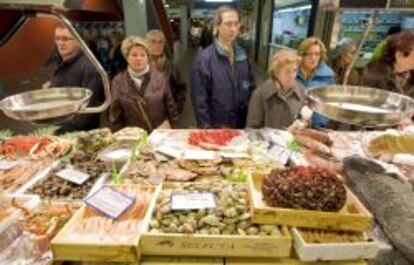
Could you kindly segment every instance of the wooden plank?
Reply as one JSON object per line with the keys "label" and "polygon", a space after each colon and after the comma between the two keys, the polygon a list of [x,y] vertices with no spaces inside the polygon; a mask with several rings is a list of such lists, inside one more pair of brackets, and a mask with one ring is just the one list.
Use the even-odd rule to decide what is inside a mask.
{"label": "wooden plank", "polygon": [[368,263],[364,261],[352,261],[330,262],[302,262],[297,259],[293,258],[280,259],[252,258],[225,258],[225,264],[228,265],[284,265],[368,265]]}
{"label": "wooden plank", "polygon": [[366,237],[366,234],[360,236],[365,239],[365,241],[357,242],[352,242],[324,243],[323,238],[319,239],[322,242],[314,243],[310,243],[305,241],[300,230],[296,228],[291,229],[294,240],[294,246],[297,256],[303,261],[339,261],[348,260],[371,259],[375,258],[379,251],[379,243],[375,239]]}
{"label": "wooden plank", "polygon": [[169,265],[223,265],[224,263],[224,259],[222,258],[212,258],[190,257],[164,257],[148,256],[144,256],[140,264],[143,265],[164,265],[162,264]]}
{"label": "wooden plank", "polygon": [[[106,262],[110,261],[121,262],[134,262],[139,260],[141,253],[139,247],[139,242],[141,234],[143,230],[143,225],[133,239],[128,242],[120,242],[116,241],[110,242],[84,242],[70,241],[66,239],[66,234],[71,233],[78,222],[82,219],[87,206],[85,205],[80,209],[75,214],[51,242],[53,254],[55,260],[95,261]],[[151,217],[152,209],[155,205],[157,195],[161,187],[156,188],[152,186],[134,185],[135,186],[153,190],[153,194],[146,213],[142,221],[143,224],[147,223]]]}
{"label": "wooden plank", "polygon": [[257,175],[249,176],[248,181],[249,197],[252,207],[252,219],[254,223],[263,224],[271,224],[284,225],[298,227],[314,228],[351,231],[367,231],[371,229],[373,225],[373,216],[362,204],[354,194],[347,188],[347,200],[343,209],[338,212],[327,212],[321,211],[303,210],[284,208],[270,207],[266,205],[262,198],[261,187],[263,176]]}
{"label": "wooden plank", "polygon": [[141,236],[141,250],[143,254],[148,255],[175,256],[196,256],[249,257],[286,257],[290,255],[292,243],[290,235],[285,234],[281,237],[271,236],[249,236],[201,235],[195,234],[191,235],[179,234],[162,234],[146,233]]}

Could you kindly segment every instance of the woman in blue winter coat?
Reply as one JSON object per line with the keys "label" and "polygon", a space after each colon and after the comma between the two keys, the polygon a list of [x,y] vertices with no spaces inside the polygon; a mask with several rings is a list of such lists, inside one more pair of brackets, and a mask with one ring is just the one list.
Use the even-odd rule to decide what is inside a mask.
{"label": "woman in blue winter coat", "polygon": [[[298,49],[298,53],[302,56],[302,62],[299,68],[297,76],[297,80],[305,86],[305,88],[309,88],[318,86],[322,86],[331,85],[335,84],[335,73],[325,62],[327,58],[327,51],[325,46],[319,38],[311,37],[304,40],[300,45]],[[314,113],[312,119],[312,126],[318,128],[326,126],[329,120],[325,117],[319,114]]]}

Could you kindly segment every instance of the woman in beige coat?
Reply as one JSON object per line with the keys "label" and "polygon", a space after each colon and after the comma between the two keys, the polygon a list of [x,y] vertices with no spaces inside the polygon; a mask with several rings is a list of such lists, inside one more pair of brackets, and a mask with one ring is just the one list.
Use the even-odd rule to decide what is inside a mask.
{"label": "woman in beige coat", "polygon": [[271,60],[268,72],[271,78],[254,91],[253,95],[250,101],[247,120],[247,127],[256,128],[268,127],[281,129],[290,126],[297,117],[305,103],[305,98],[304,87],[296,81],[297,70],[301,60],[299,56],[292,52],[287,50],[281,50],[274,53]]}

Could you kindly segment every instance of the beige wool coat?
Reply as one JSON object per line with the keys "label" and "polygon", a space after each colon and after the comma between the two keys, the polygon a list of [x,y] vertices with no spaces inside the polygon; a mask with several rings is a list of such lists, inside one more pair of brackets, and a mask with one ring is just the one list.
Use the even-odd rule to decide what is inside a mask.
{"label": "beige wool coat", "polygon": [[305,104],[306,98],[303,85],[296,81],[294,88],[287,92],[282,89],[280,83],[271,79],[269,79],[255,90],[250,101],[249,105],[247,121],[247,127],[254,128],[270,127],[271,128],[282,129],[287,127],[293,123],[302,108]]}

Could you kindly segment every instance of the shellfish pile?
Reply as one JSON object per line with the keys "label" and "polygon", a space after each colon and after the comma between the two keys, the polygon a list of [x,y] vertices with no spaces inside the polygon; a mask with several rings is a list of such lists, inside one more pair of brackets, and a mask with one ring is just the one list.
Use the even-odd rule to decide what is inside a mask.
{"label": "shellfish pile", "polygon": [[[252,224],[248,199],[248,193],[245,185],[225,182],[209,182],[205,182],[173,184],[171,188],[165,189],[160,193],[154,213],[153,218],[150,223],[150,233],[179,233],[192,234],[215,235],[251,235],[274,236],[282,235],[277,225],[260,225]],[[171,194],[193,193],[194,192],[210,192],[214,194],[216,201],[216,207],[209,209],[202,209],[190,211],[171,211]]]}

